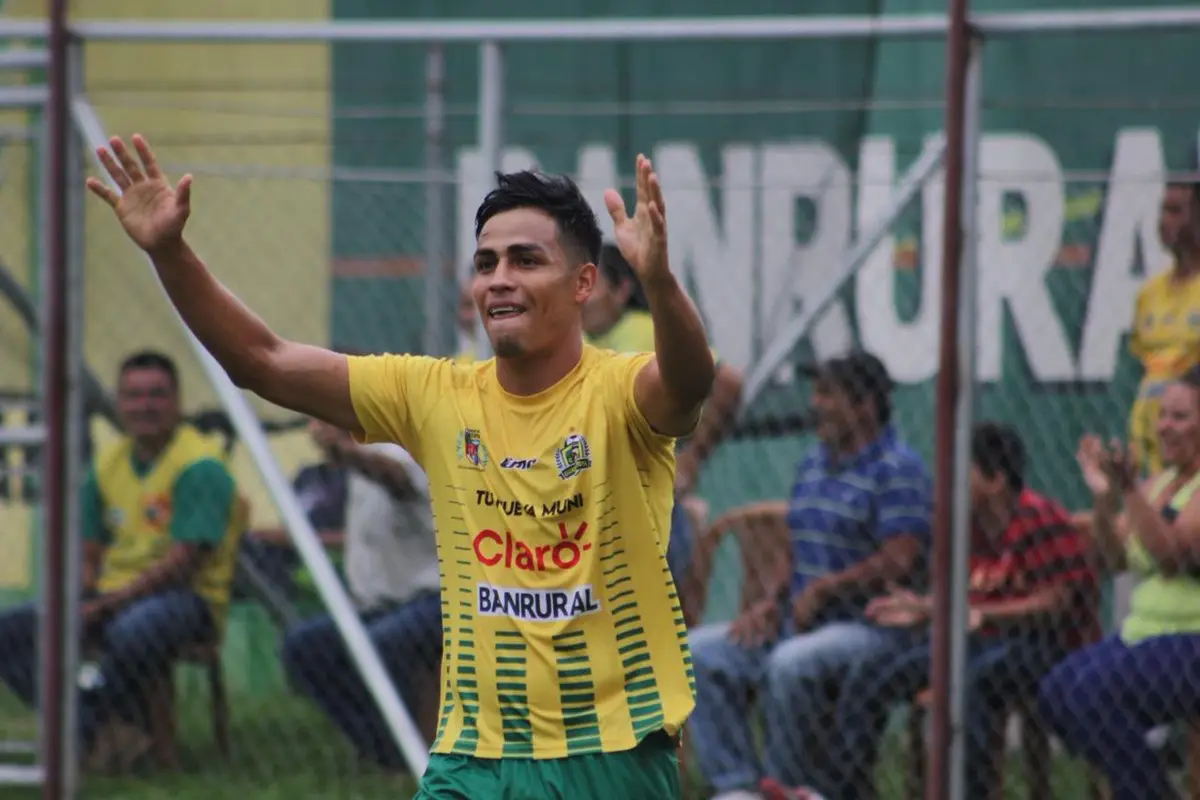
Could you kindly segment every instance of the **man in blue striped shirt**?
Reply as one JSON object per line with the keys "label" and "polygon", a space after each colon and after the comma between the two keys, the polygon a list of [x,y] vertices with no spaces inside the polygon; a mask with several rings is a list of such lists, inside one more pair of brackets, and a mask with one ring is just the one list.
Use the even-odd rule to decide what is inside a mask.
{"label": "man in blue striped shirt", "polygon": [[[701,767],[720,800],[742,800],[779,796],[780,786],[823,785],[822,731],[816,730],[833,686],[857,661],[903,647],[903,636],[872,624],[863,615],[867,602],[891,585],[915,580],[928,545],[932,505],[930,476],[921,457],[899,439],[890,423],[892,382],[884,365],[872,354],[857,352],[829,361],[811,371],[818,442],[800,462],[790,501],[755,505],[724,517],[730,527],[753,521],[768,535],[787,536],[791,543],[791,567],[767,576],[762,601],[745,608],[733,624],[701,627],[690,635],[697,682],[697,707],[689,723],[689,735]],[[767,753],[761,768],[754,750],[745,702],[753,692],[765,708]]]}

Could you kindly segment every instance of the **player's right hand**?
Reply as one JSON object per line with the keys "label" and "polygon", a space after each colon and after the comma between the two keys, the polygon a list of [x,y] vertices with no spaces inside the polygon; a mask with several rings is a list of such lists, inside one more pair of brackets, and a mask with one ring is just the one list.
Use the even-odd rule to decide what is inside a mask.
{"label": "player's right hand", "polygon": [[97,148],[97,155],[120,193],[97,178],[87,178],[87,187],[112,207],[128,236],[141,248],[150,253],[179,242],[190,211],[190,190],[192,179],[190,175],[183,176],[174,188],[162,174],[151,148],[140,134],[131,137],[136,157],[119,137],[112,137],[108,147]]}

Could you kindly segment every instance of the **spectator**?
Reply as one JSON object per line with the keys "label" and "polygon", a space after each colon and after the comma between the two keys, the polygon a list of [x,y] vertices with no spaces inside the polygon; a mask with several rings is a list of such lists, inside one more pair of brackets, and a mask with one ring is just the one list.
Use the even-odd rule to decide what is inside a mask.
{"label": "spectator", "polygon": [[[702,465],[728,431],[740,400],[742,379],[738,371],[718,358],[714,389],[696,429],[679,450],[676,465],[676,483],[677,501],[673,511],[668,553],[668,561],[678,587],[683,590],[682,579],[686,574],[694,542],[693,525],[703,523],[706,513],[703,503],[692,497]],[[596,284],[584,307],[583,321],[586,338],[594,346],[619,352],[651,352],[655,350],[653,325],[644,294],[633,271],[614,243],[607,243],[602,248]]]}
{"label": "spectator", "polygon": [[[84,603],[81,612],[85,643],[103,645],[101,660],[84,674],[87,686],[80,694],[82,739],[92,767],[129,766],[150,747],[142,705],[144,682],[165,672],[184,646],[217,640],[224,621],[245,512],[223,458],[223,444],[181,423],[178,373],[170,357],[147,350],[127,357],[119,369],[116,408],[124,436],[96,457],[86,477],[82,493],[83,584]],[[0,615],[0,678],[27,704],[36,702],[37,623],[35,607],[27,604]],[[105,736],[97,736],[103,723]]]}
{"label": "spectator", "polygon": [[469,282],[465,282],[460,286],[456,314],[456,326],[459,332],[460,349],[454,358],[458,363],[469,364],[476,360],[476,350],[479,327],[478,318],[473,298],[470,292]]}
{"label": "spectator", "polygon": [[1140,462],[1139,471],[1159,473],[1164,467],[1155,433],[1161,397],[1167,385],[1200,361],[1200,261],[1200,182],[1192,183],[1173,183],[1168,186],[1161,207],[1159,226],[1161,240],[1174,257],[1172,267],[1144,281],[1137,297],[1129,347],[1143,367],[1143,378],[1130,415],[1130,441]]}
{"label": "spectator", "polygon": [[[1024,486],[1025,448],[1018,434],[1012,429],[992,423],[977,425],[971,440],[971,479],[972,539],[969,570],[969,637],[966,674],[967,797],[985,798],[999,776],[992,774],[991,735],[1014,698],[1032,690],[1041,676],[1094,630],[1092,607],[1097,584],[1087,557],[1087,542],[1072,526],[1067,512],[1055,502]],[[834,737],[839,744],[830,762],[837,767],[839,781],[825,789],[829,797],[850,800],[873,796],[871,776],[876,747],[892,705],[912,698],[929,680],[932,653],[926,627],[931,615],[930,597],[900,590],[872,600],[866,615],[880,625],[913,629],[911,644],[898,654],[886,653],[858,662],[845,680],[840,694]]]}
{"label": "spectator", "polygon": [[[407,452],[395,444],[358,445],[347,432],[313,420],[309,430],[330,461],[349,468],[345,550],[347,581],[369,635],[410,713],[417,705],[418,679],[436,669],[440,659],[442,630],[438,564],[427,478]],[[285,634],[281,658],[292,685],[318,705],[351,742],[361,756],[391,769],[405,766],[386,724],[347,649],[337,625],[330,616],[324,615],[301,623]]]}
{"label": "spectator", "polygon": [[[301,507],[326,548],[339,548],[343,545],[347,486],[347,472],[344,465],[332,462],[327,458],[318,463],[306,465],[298,471],[293,481],[293,489]],[[282,528],[265,528],[252,531],[244,541],[243,554],[286,599],[295,600],[297,576],[305,584],[311,580],[302,566],[287,531]]]}
{"label": "spectator", "polygon": [[[767,728],[766,774],[784,785],[823,784],[827,762],[818,751],[819,723],[829,692],[852,665],[870,657],[896,652],[905,635],[873,624],[863,614],[870,596],[917,574],[929,532],[931,508],[930,483],[922,458],[900,441],[890,424],[892,382],[883,364],[871,354],[858,353],[829,361],[815,371],[814,400],[819,442],[800,462],[789,505],[779,511],[775,524],[790,527],[793,554],[791,571],[782,571],[780,585],[766,587],[765,600],[744,611],[732,624],[694,630],[691,638],[698,702],[688,730],[701,768],[722,800],[756,797],[762,774],[754,754],[746,704],[751,691],[758,693],[765,707]],[[790,612],[781,623],[781,607],[786,597]]]}
{"label": "spectator", "polygon": [[1200,559],[1200,385],[1200,367],[1194,367],[1163,391],[1157,429],[1159,448],[1165,467],[1139,486],[1133,453],[1116,442],[1108,449],[1094,435],[1083,438],[1078,454],[1083,476],[1094,497],[1091,548],[1096,561],[1105,570],[1130,569],[1138,578],[1120,634],[1073,654],[1049,673],[1041,683],[1039,701],[1044,717],[1071,750],[1085,757],[1108,776],[1114,800],[1160,800],[1175,796],[1158,756],[1146,741],[1147,732],[1158,725],[1191,718],[1200,711]]}

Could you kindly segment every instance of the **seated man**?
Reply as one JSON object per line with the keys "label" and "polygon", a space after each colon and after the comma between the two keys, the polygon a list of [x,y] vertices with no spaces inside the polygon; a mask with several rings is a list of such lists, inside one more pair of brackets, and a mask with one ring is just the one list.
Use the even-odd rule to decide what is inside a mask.
{"label": "seated man", "polygon": [[[345,567],[349,590],[360,611],[368,633],[407,708],[414,714],[419,702],[438,699],[419,697],[420,677],[436,670],[441,656],[442,627],[439,572],[427,478],[409,454],[396,444],[359,445],[344,431],[314,420],[309,429],[331,462],[345,465],[349,471],[345,540]],[[401,769],[406,765],[331,616],[325,615],[300,623],[284,635],[282,662],[292,685],[315,702],[344,734],[362,757],[389,768]]]}
{"label": "seated man", "polygon": [[[971,447],[972,542],[969,568],[969,637],[966,674],[967,797],[987,798],[996,780],[990,750],[993,731],[1014,698],[1032,691],[1043,674],[1095,631],[1092,606],[1098,582],[1088,560],[1087,541],[1072,527],[1068,513],[1055,502],[1024,486],[1025,448],[1016,431],[993,423],[982,423],[973,432]],[[871,779],[876,748],[892,705],[910,700],[930,679],[931,647],[927,632],[930,598],[900,590],[872,601],[866,612],[877,624],[911,629],[912,639],[905,651],[865,659],[855,665],[843,684],[837,713],[831,762],[837,768],[836,781],[824,788],[828,797],[849,800],[873,796]]]}
{"label": "seated man", "polygon": [[[345,466],[330,462],[327,458],[317,463],[306,465],[299,470],[293,480],[293,489],[300,505],[322,542],[327,548],[340,550],[342,546],[347,492],[347,476]],[[243,544],[243,555],[286,600],[294,601],[301,590],[311,589],[311,578],[303,567],[286,530],[276,527],[255,529],[249,532]]]}
{"label": "seated man", "polygon": [[[890,584],[910,578],[919,568],[929,532],[931,507],[930,482],[922,458],[900,441],[890,425],[892,384],[884,365],[871,354],[857,353],[827,362],[816,371],[813,395],[820,442],[801,461],[790,502],[773,523],[790,529],[793,554],[791,570],[780,570],[779,585],[766,587],[765,600],[746,610],[732,625],[703,627],[692,632],[691,645],[697,688],[697,705],[688,728],[699,766],[722,800],[757,798],[763,773],[755,756],[746,704],[751,693],[758,693],[767,714],[766,792],[778,782],[788,785],[819,782],[827,761],[818,750],[819,724],[828,690],[851,666],[870,656],[893,653],[903,635],[871,624],[863,615],[869,598]],[[786,602],[790,612],[781,622],[781,607]]]}
{"label": "seated man", "polygon": [[[218,439],[208,439],[181,422],[177,368],[167,356],[149,351],[129,356],[120,367],[116,403],[124,437],[97,456],[85,480],[82,497],[84,606],[81,612],[85,641],[101,646],[100,662],[83,670],[80,712],[84,748],[90,749],[92,766],[107,766],[117,758],[127,767],[148,749],[150,742],[140,723],[144,681],[162,674],[186,645],[218,640],[226,612],[236,555],[245,516]],[[36,702],[36,610],[28,604],[0,615],[0,677],[19,698],[32,705]],[[95,735],[104,721],[110,723],[101,742]]]}

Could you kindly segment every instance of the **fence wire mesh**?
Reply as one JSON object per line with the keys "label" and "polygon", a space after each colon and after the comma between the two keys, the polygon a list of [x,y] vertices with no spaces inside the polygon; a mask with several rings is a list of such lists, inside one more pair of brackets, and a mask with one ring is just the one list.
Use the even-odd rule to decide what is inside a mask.
{"label": "fence wire mesh", "polygon": [[[0,240],[0,275],[4,299],[0,307],[0,427],[19,430],[37,423],[40,404],[36,344],[26,317],[38,295],[37,281],[40,246],[37,207],[30,192],[40,173],[37,120],[23,112],[0,111]],[[38,447],[11,445],[0,447],[0,609],[5,616],[22,602],[25,595],[36,583],[34,576],[40,562],[37,551],[40,493]],[[0,693],[0,764],[29,765],[36,756],[38,728],[36,716],[6,695]],[[0,647],[6,654],[35,646],[38,640],[31,630],[27,636],[14,636],[8,628],[0,627]]]}
{"label": "fence wire mesh", "polygon": [[[920,796],[929,674],[927,549],[932,505],[942,182],[939,172],[908,201],[875,250],[738,421],[731,416],[739,386],[783,328],[844,268],[846,250],[886,212],[901,179],[942,124],[943,51],[940,41],[548,44],[505,48],[504,171],[532,166],[575,175],[609,235],[601,198],[608,185],[629,192],[634,155],[650,154],[665,187],[673,262],[703,313],[721,369],[704,440],[683,445],[671,557],[690,636],[698,699],[680,751],[686,797],[786,797],[787,788],[807,786],[831,798]],[[1186,76],[1197,35],[1037,36],[987,43],[978,186],[977,425],[972,444],[971,604],[966,699],[968,797],[1090,797],[1107,771],[1115,798],[1139,796],[1180,777],[1178,713],[1194,694],[1195,592],[1171,599],[1176,636],[1165,636],[1151,597],[1139,606],[1120,560],[1096,560],[1091,496],[1075,457],[1082,436],[1126,437],[1133,416],[1142,453],[1155,438],[1156,411],[1136,402],[1143,369],[1126,344],[1136,324],[1145,368],[1170,378],[1192,364],[1200,304],[1186,288],[1163,292],[1170,309],[1133,311],[1139,288],[1171,263],[1171,235],[1188,260],[1200,245],[1200,199],[1168,184],[1193,178],[1198,136]],[[170,177],[195,176],[190,240],[222,280],[282,336],[357,351],[455,353],[470,346],[474,316],[460,301],[478,202],[490,184],[477,149],[477,46],[443,47],[442,121],[429,141],[426,45],[219,45],[89,45],[87,92],[108,134],[145,133]],[[212,453],[226,467],[158,487],[129,508],[143,527],[207,545],[203,601],[174,595],[106,611],[93,607],[83,675],[85,713],[98,714],[87,780],[97,797],[207,796],[210,782],[246,796],[364,797],[413,788],[244,447],[229,437],[213,394],[150,270],[100,203],[89,199],[85,213],[86,361],[117,407],[125,431],[152,441],[180,414],[203,433],[192,455]],[[429,741],[436,723],[441,615],[420,579],[379,589],[351,565],[383,543],[350,530],[389,530],[370,513],[402,514],[405,542],[425,536],[417,509],[399,513],[354,466],[327,457],[336,434],[256,400],[277,457],[355,597],[405,603],[364,617],[400,694]],[[0,259],[36,295],[35,155],[15,133],[0,150]],[[0,596],[12,611],[33,591],[36,486],[7,449]],[[93,557],[123,563],[117,496],[138,477],[106,456],[119,440],[113,424],[94,417]],[[608,262],[584,320],[593,339],[617,348],[651,349],[619,333],[643,308],[618,263]],[[4,311],[0,325],[5,425],[24,419],[36,384],[26,328]],[[35,717],[0,692],[0,738],[33,739]],[[1163,456],[1184,458],[1190,421],[1166,429]],[[175,384],[152,358],[120,371],[130,354],[161,350],[179,369]],[[1139,646],[1093,643],[1131,618]],[[175,736],[160,712],[173,704],[179,717]],[[166,550],[139,550],[141,568]]]}

